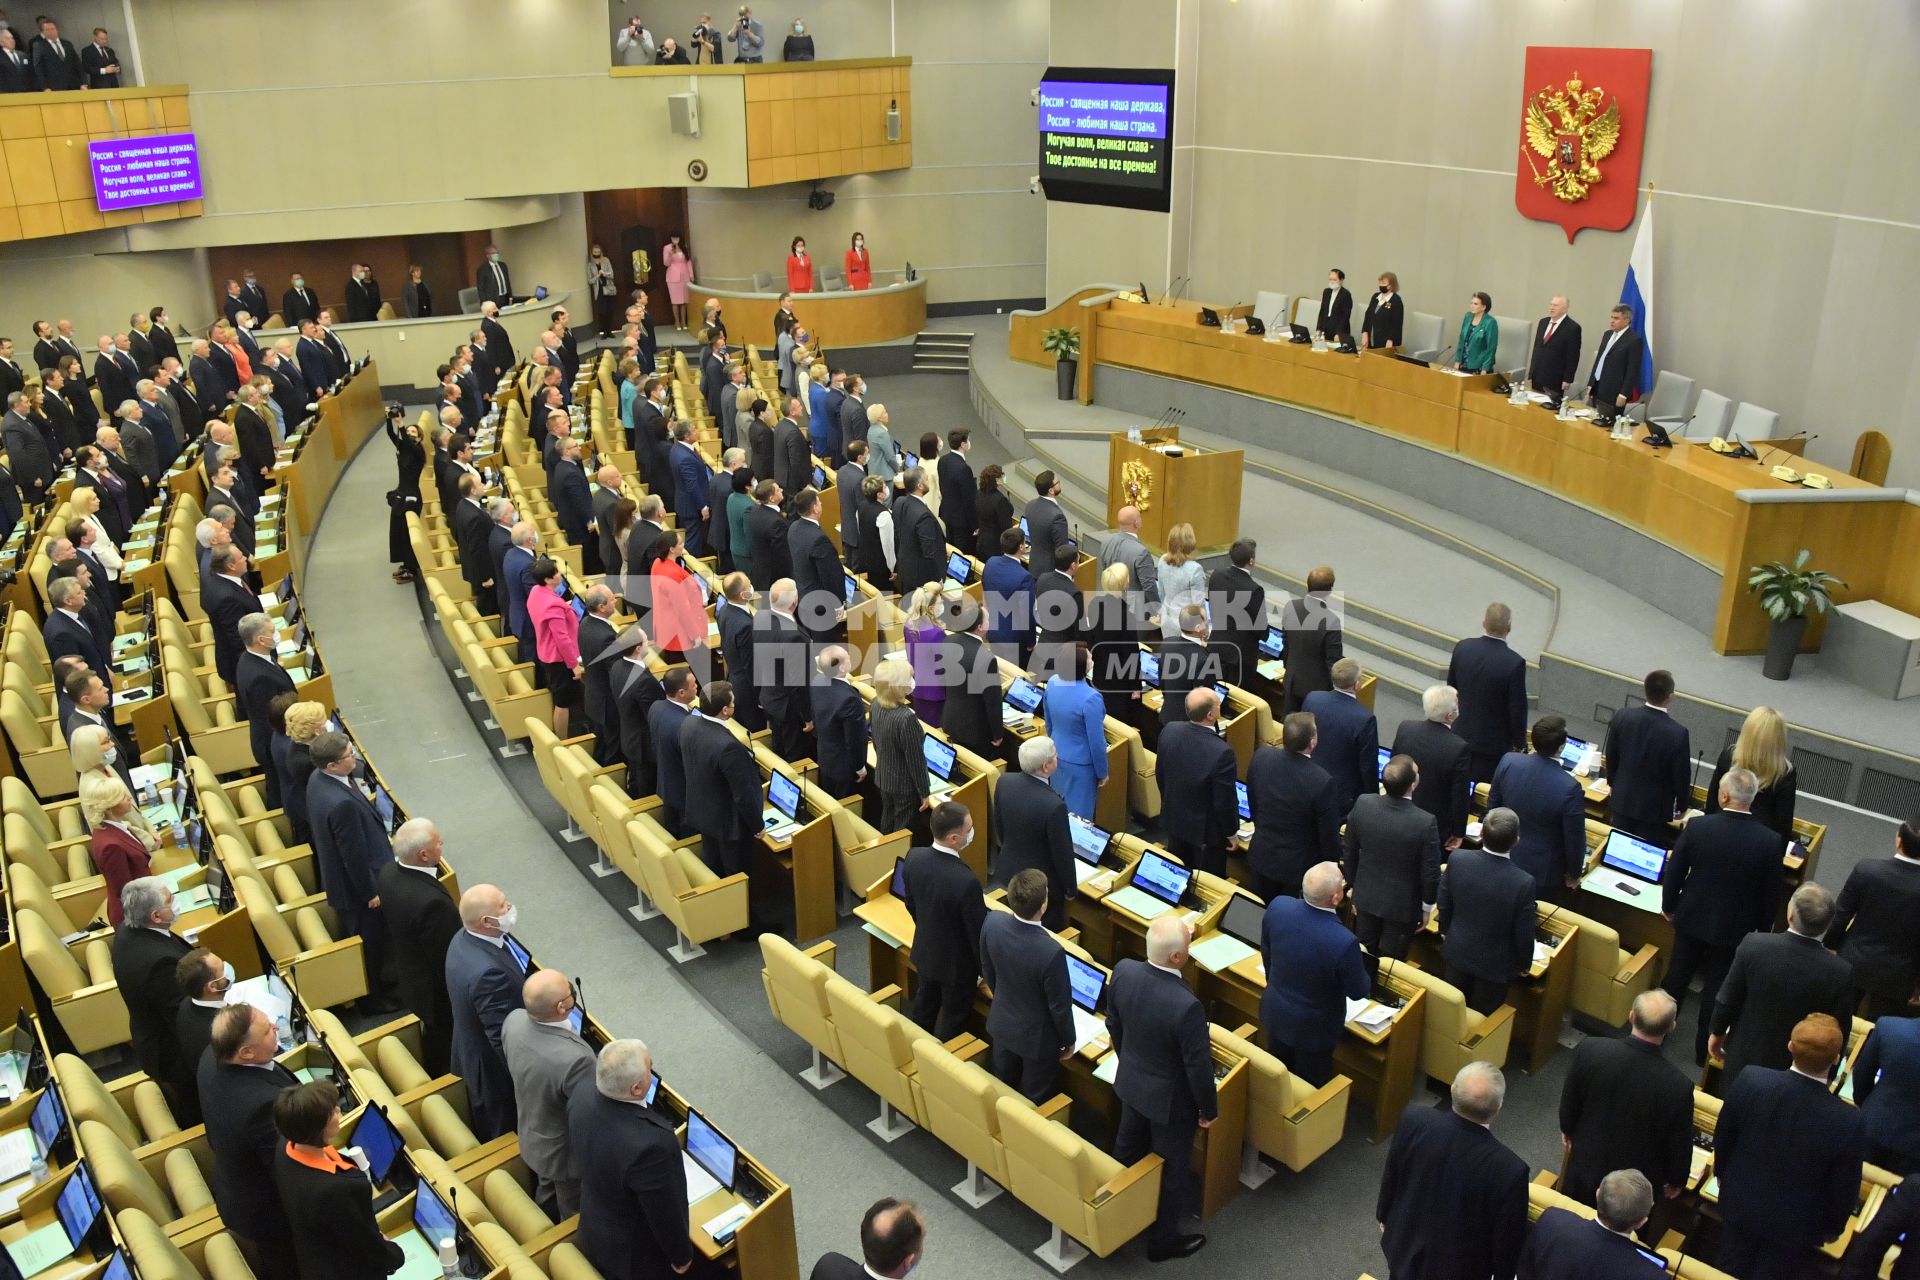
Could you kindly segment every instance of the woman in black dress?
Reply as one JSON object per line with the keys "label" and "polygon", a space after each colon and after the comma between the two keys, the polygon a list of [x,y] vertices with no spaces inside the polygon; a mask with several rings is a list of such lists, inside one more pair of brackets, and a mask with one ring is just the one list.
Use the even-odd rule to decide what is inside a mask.
{"label": "woman in black dress", "polygon": [[1140,644],[1157,634],[1147,619],[1144,601],[1129,596],[1130,570],[1126,564],[1109,565],[1101,578],[1098,590],[1088,599],[1084,617],[1084,639],[1091,650],[1093,661],[1090,683],[1102,693],[1107,715],[1136,728],[1140,724],[1141,686],[1139,671]]}
{"label": "woman in black dress", "polygon": [[412,583],[418,575],[418,565],[411,546],[406,519],[408,513],[421,511],[421,475],[426,463],[426,454],[417,425],[404,423],[402,409],[397,405],[390,405],[384,427],[397,452],[397,487],[387,495],[390,511],[389,558],[397,567],[393,574],[393,581],[401,584]]}
{"label": "woman in black dress", "polygon": [[333,1147],[341,1126],[337,1087],[322,1081],[288,1087],[273,1103],[273,1122],[284,1144],[273,1158],[273,1179],[291,1228],[294,1259],[303,1280],[383,1280],[406,1261],[402,1246],[383,1237],[372,1209],[373,1190],[367,1173]]}
{"label": "woman in black dress", "polygon": [[1005,473],[999,464],[990,464],[981,471],[978,482],[980,494],[978,501],[979,535],[977,545],[983,549],[982,559],[1000,545],[1001,534],[1016,522],[1011,501],[1000,488]]}

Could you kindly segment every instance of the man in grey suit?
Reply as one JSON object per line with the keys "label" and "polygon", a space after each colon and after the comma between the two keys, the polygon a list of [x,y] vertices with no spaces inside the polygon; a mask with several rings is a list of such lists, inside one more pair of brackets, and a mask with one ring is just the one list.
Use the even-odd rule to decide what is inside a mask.
{"label": "man in grey suit", "polygon": [[1028,503],[1023,514],[1027,522],[1030,551],[1028,563],[1042,570],[1056,565],[1056,550],[1072,541],[1068,520],[1058,500],[1062,487],[1057,475],[1049,469],[1041,471],[1035,478],[1036,497]]}
{"label": "man in grey suit", "polygon": [[1063,948],[1041,921],[1048,904],[1048,882],[1045,873],[1031,866],[1016,873],[1007,885],[1006,902],[1011,912],[990,912],[982,928],[980,942],[981,976],[993,995],[986,1022],[995,1076],[1037,1104],[1052,1096],[1062,1062],[1072,1055],[1075,1039],[1067,964]]}
{"label": "man in grey suit", "polygon": [[1411,935],[1431,912],[1437,900],[1440,871],[1440,844],[1436,820],[1413,803],[1411,795],[1418,782],[1418,768],[1409,756],[1393,756],[1381,774],[1385,793],[1359,796],[1346,822],[1343,872],[1352,889],[1356,911],[1356,937],[1375,955],[1405,960]]}
{"label": "man in grey suit", "polygon": [[1128,505],[1119,510],[1116,519],[1117,531],[1102,542],[1098,555],[1098,571],[1096,581],[1103,579],[1106,570],[1113,564],[1125,564],[1129,571],[1129,589],[1140,594],[1145,603],[1158,604],[1157,560],[1139,537],[1142,519],[1138,508]]}
{"label": "man in grey suit", "polygon": [[773,478],[780,482],[783,492],[791,498],[797,497],[812,482],[812,462],[808,434],[797,422],[802,403],[795,397],[787,397],[784,407],[784,413],[773,428]]}
{"label": "man in grey suit", "polygon": [[508,1013],[501,1032],[502,1046],[514,1087],[521,1158],[535,1174],[535,1199],[561,1220],[580,1212],[581,1185],[569,1135],[566,1104],[574,1089],[595,1074],[595,1052],[571,1025],[576,1006],[570,983],[557,969],[542,969],[529,976],[521,989],[524,1008]]}

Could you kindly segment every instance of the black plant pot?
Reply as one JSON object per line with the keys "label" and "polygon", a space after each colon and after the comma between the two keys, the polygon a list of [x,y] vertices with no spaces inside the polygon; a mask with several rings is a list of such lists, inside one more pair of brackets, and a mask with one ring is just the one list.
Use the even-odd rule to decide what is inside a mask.
{"label": "black plant pot", "polygon": [[1056,368],[1058,400],[1071,400],[1076,397],[1078,358],[1060,358],[1057,362]]}
{"label": "black plant pot", "polygon": [[1765,678],[1783,681],[1790,678],[1796,657],[1809,620],[1804,615],[1771,622],[1763,668]]}

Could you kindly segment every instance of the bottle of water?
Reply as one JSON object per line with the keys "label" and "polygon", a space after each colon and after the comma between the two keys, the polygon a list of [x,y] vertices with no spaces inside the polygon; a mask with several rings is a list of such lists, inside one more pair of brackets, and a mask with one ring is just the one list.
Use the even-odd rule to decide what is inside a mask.
{"label": "bottle of water", "polygon": [[279,1053],[285,1053],[294,1048],[295,1041],[290,1022],[284,1014],[275,1019],[275,1026]]}
{"label": "bottle of water", "polygon": [[1570,397],[1563,396],[1559,405],[1558,416],[1562,421],[1571,420],[1573,413]]}
{"label": "bottle of water", "polygon": [[32,1184],[37,1186],[46,1182],[50,1175],[49,1168],[45,1155],[37,1151],[30,1161],[30,1179]]}
{"label": "bottle of water", "polygon": [[175,847],[184,849],[187,845],[187,828],[183,821],[176,820],[172,825],[172,839]]}
{"label": "bottle of water", "polygon": [[460,1264],[455,1240],[451,1238],[443,1238],[438,1244],[438,1257],[443,1278],[453,1280],[461,1275]]}

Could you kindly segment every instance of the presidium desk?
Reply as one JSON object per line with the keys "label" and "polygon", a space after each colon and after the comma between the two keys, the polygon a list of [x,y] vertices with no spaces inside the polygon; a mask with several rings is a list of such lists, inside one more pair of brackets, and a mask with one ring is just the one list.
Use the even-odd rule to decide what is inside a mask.
{"label": "presidium desk", "polygon": [[[1723,653],[1759,652],[1765,645],[1768,620],[1745,586],[1750,566],[1812,550],[1813,564],[1846,580],[1836,600],[1872,599],[1920,613],[1920,509],[1904,490],[1879,488],[1837,471],[1826,471],[1832,490],[1815,491],[1774,479],[1765,464],[1722,456],[1684,439],[1668,450],[1634,442],[1616,441],[1589,421],[1563,421],[1541,406],[1515,406],[1491,390],[1492,375],[1459,376],[1380,354],[1349,355],[1200,325],[1199,303],[1143,304],[1089,288],[1042,314],[1015,315],[1010,332],[1010,358],[1032,364],[1050,365],[1039,344],[1047,327],[1078,327],[1081,335],[1079,401],[1091,403],[1096,365],[1117,366],[1299,406],[1462,458],[1565,499],[1646,534],[1713,568],[1723,580],[1711,641]],[[1816,648],[1821,630],[1817,617],[1802,647]]]}

